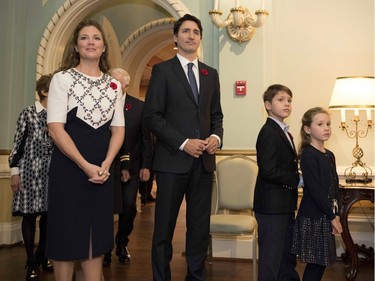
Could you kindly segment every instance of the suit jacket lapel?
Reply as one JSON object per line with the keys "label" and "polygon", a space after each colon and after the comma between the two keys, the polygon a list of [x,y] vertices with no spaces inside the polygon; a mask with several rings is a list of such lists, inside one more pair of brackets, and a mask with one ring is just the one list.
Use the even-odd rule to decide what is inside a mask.
{"label": "suit jacket lapel", "polygon": [[293,152],[296,156],[296,151],[295,149],[293,140],[292,139],[293,145],[294,146],[292,146],[285,133],[279,125],[273,120],[269,118],[268,118],[270,125],[275,128],[278,132],[280,136],[288,146]]}
{"label": "suit jacket lapel", "polygon": [[289,134],[289,135],[291,139],[293,149],[296,153],[296,149],[295,144],[293,138],[291,134]]}
{"label": "suit jacket lapel", "polygon": [[195,100],[194,95],[191,88],[188,80],[185,73],[183,68],[179,60],[176,55],[172,61],[172,66],[173,70],[176,74],[176,75],[193,101],[196,104]]}
{"label": "suit jacket lapel", "polygon": [[198,61],[198,65],[199,81],[199,100],[200,100],[199,104],[202,104],[202,99],[206,98],[204,97],[206,96],[202,93],[206,93],[208,92],[207,88],[208,86],[208,82],[207,84],[208,79],[204,79],[206,78],[202,75],[201,76],[201,71],[204,66],[200,61]]}

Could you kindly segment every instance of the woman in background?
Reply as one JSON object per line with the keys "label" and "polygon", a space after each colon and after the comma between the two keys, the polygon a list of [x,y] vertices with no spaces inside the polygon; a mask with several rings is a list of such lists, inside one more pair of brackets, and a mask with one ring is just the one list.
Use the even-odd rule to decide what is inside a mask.
{"label": "woman in background", "polygon": [[[38,265],[42,265],[43,271],[53,271],[53,267],[46,257],[45,252],[48,194],[47,190],[48,184],[48,171],[53,145],[52,140],[48,134],[46,118],[47,96],[52,75],[43,75],[38,80],[36,84],[36,90],[39,97],[39,101],[35,101],[35,104],[24,109],[21,113],[17,121],[14,139],[14,146],[9,157],[9,163],[11,170],[11,187],[14,194],[13,201],[12,212],[13,216],[22,216],[22,235],[25,247],[27,257],[26,266],[26,280],[34,281],[39,280],[39,274]],[[36,228],[36,219],[40,214],[39,227],[39,243],[36,251],[34,254],[34,243]]]}
{"label": "woman in background", "polygon": [[80,260],[84,280],[91,281],[100,281],[102,274],[102,267],[103,255],[113,249],[113,179],[110,169],[113,160],[124,140],[124,119],[122,93],[120,83],[109,75],[108,50],[107,43],[102,28],[95,20],[83,20],[76,28],[69,46],[68,54],[64,59],[60,68],[51,81],[50,96],[48,101],[49,113],[47,118],[48,128],[56,146],[52,155],[50,170],[49,192],[50,196],[49,211],[50,219],[48,223],[47,256],[54,261],[55,277],[57,281],[72,281],[74,266],[74,261]]}

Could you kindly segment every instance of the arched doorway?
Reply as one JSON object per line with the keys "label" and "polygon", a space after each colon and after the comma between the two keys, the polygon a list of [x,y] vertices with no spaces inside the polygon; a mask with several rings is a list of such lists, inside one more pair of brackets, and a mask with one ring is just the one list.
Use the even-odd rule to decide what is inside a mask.
{"label": "arched doorway", "polygon": [[[132,77],[129,91],[135,96],[139,96],[139,89],[142,83],[144,84],[145,71],[150,67],[148,65],[152,58],[157,58],[167,50],[168,46],[173,46],[172,26],[175,18],[178,18],[189,12],[184,4],[179,0],[151,0],[162,7],[171,14],[174,18],[160,19],[147,24],[137,30],[137,36],[131,36],[120,46],[116,39],[109,42],[110,46],[112,59],[117,62],[121,59],[122,65],[114,64],[112,66],[120,66],[128,70]],[[108,4],[107,0],[67,0],[58,10],[51,19],[45,30],[38,49],[36,69],[36,80],[43,74],[50,73],[56,70],[63,56],[64,50],[69,38],[77,24],[84,18],[102,5]],[[108,20],[103,18],[102,23],[106,33],[112,34],[111,38],[117,38]]]}
{"label": "arched doorway", "polygon": [[174,18],[166,18],[151,22],[137,30],[130,36],[128,38],[121,47],[123,67],[132,75],[128,91],[132,95],[144,99],[146,90],[151,74],[151,69],[154,64],[168,59],[174,56],[176,52],[174,49],[173,31]]}

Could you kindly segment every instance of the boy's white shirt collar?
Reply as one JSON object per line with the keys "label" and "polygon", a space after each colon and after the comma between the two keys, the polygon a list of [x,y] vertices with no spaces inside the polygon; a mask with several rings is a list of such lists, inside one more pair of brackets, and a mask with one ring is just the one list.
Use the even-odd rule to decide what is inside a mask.
{"label": "boy's white shirt collar", "polygon": [[44,110],[48,110],[39,102],[41,101],[36,100],[35,103],[36,108],[36,112],[39,113]]}
{"label": "boy's white shirt collar", "polygon": [[281,128],[284,132],[288,132],[289,130],[289,125],[285,124],[287,123],[282,122],[279,120],[273,117],[269,116],[267,117],[275,121]]}

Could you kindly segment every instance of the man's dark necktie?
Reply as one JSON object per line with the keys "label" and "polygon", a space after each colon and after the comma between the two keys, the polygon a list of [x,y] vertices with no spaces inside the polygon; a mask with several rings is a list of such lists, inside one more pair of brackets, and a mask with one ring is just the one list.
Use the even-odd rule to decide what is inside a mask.
{"label": "man's dark necktie", "polygon": [[194,64],[193,63],[189,63],[188,66],[188,76],[190,85],[195,99],[198,104],[199,96],[198,89],[196,79],[193,71],[192,68]]}

